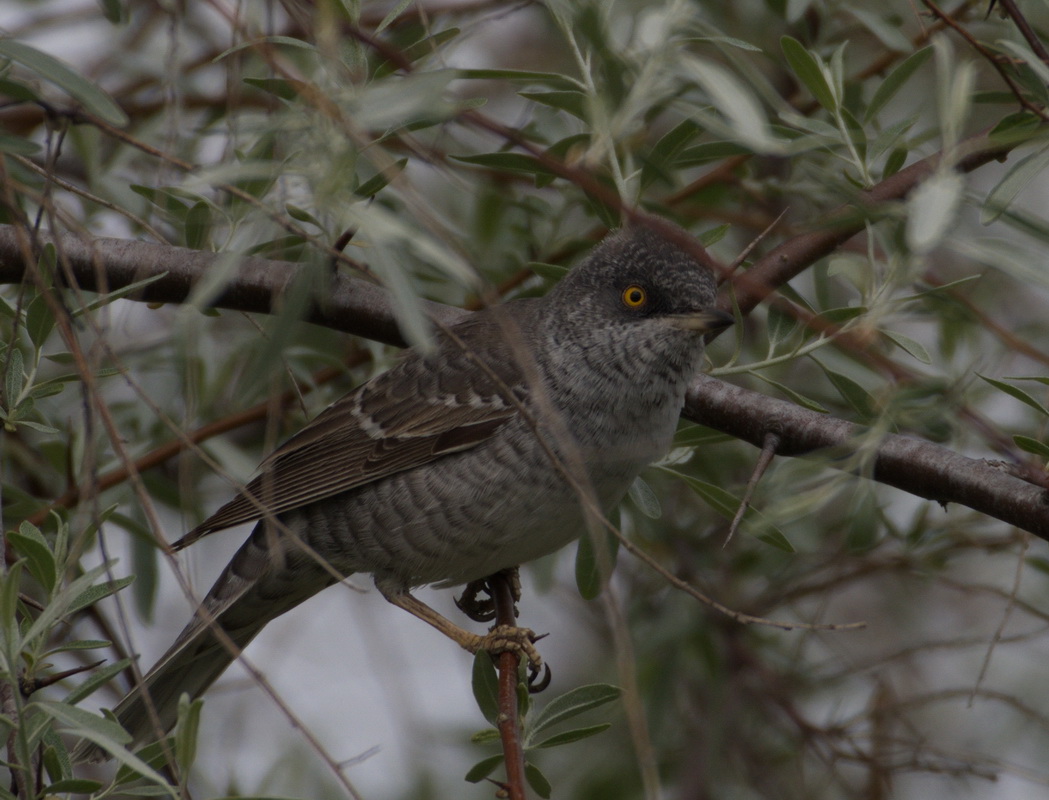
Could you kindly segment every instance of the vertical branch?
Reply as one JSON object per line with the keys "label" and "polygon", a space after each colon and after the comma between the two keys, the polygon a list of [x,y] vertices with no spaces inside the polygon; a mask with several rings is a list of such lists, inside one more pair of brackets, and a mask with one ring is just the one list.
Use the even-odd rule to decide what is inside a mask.
{"label": "vertical branch", "polygon": [[[520,655],[516,652],[505,651],[497,655],[496,664],[498,671],[498,728],[503,748],[507,779],[505,788],[509,800],[525,800],[525,788],[524,756],[521,741],[518,714],[518,692]],[[515,606],[510,576],[505,570],[486,579],[496,612],[495,625],[516,627]]]}

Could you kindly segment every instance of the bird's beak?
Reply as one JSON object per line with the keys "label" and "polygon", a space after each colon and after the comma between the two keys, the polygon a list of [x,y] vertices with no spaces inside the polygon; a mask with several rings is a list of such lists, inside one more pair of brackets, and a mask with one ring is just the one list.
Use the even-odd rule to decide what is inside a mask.
{"label": "bird's beak", "polygon": [[704,333],[720,332],[735,322],[732,315],[717,309],[706,309],[695,313],[670,315],[669,320],[674,326],[683,329]]}

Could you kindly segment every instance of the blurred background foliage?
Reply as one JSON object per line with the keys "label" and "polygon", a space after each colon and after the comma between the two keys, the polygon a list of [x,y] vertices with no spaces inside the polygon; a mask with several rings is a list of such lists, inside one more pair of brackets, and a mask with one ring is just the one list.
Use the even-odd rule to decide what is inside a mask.
{"label": "blurred background foliage", "polygon": [[[622,553],[611,588],[627,622],[633,652],[620,652],[601,603],[580,598],[566,552],[528,569],[522,623],[552,630],[543,647],[563,692],[580,683],[622,683],[616,657],[632,661],[663,796],[689,798],[1029,797],[1047,791],[1047,543],[962,507],[944,508],[862,477],[884,432],[912,434],[966,454],[1045,470],[1048,442],[1049,293],[1045,113],[1049,100],[1044,4],[1014,4],[792,0],[469,1],[9,2],[0,13],[0,217],[6,226],[146,241],[225,254],[184,305],[149,306],[64,285],[54,250],[43,251],[34,279],[0,289],[3,386],[2,507],[10,563],[4,590],[4,719],[15,796],[147,794],[155,783],[123,790],[104,769],[75,779],[55,730],[107,730],[68,709],[111,673],[43,686],[53,672],[105,657],[109,666],[138,647],[102,648],[165,622],[169,634],[188,619],[170,575],[183,568],[156,547],[202,520],[280,439],[347,389],[392,363],[397,350],[297,322],[310,295],[291,286],[278,312],[267,318],[207,310],[242,254],[298,262],[323,277],[341,234],[355,232],[340,268],[389,288],[407,339],[426,340],[416,297],[472,307],[484,288],[508,297],[539,292],[620,219],[611,197],[683,224],[725,265],[747,251],[741,270],[781,241],[821,226],[844,203],[865,221],[865,231],[779,289],[781,295],[864,344],[859,349],[762,305],[709,349],[713,375],[865,426],[857,455],[776,460],[756,488],[743,529],[728,541],[728,522],[753,472],[758,451],[719,433],[683,423],[678,449],[647,474],[620,511],[622,529],[669,571],[732,609],[792,623],[867,623],[862,632],[741,625],[671,588],[664,578]],[[287,724],[224,729],[204,708],[197,765],[172,793],[343,796],[349,791]],[[460,778],[486,752],[468,740],[484,721],[472,705],[447,703],[439,720],[404,719],[428,744],[370,775],[365,757],[342,768],[367,798],[489,797],[495,788]],[[637,734],[619,710],[601,735],[536,757],[558,798],[643,797]],[[935,152],[942,166],[907,198],[875,206],[854,205],[859,193]],[[1006,162],[957,173],[969,136],[989,130],[1018,144]],[[219,422],[222,432],[129,477],[106,477],[190,432]],[[389,742],[368,737],[362,711],[345,719],[346,741],[324,741],[340,759]],[[306,687],[322,707],[344,687],[337,675]],[[468,667],[431,676],[426,692],[469,681]],[[426,665],[429,650],[453,646],[428,639],[405,655]],[[42,683],[29,699],[12,690],[16,675]],[[87,706],[112,705],[115,689],[93,695]],[[76,486],[81,500],[46,511]],[[113,591],[121,604],[87,606]],[[50,651],[87,640],[70,655]]]}

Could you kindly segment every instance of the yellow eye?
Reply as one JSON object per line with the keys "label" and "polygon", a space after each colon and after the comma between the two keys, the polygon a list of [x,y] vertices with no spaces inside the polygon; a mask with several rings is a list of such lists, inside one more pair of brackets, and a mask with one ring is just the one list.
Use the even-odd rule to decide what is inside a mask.
{"label": "yellow eye", "polygon": [[636,309],[642,307],[645,303],[647,299],[647,293],[640,285],[629,285],[623,292],[621,296],[622,301],[627,308]]}

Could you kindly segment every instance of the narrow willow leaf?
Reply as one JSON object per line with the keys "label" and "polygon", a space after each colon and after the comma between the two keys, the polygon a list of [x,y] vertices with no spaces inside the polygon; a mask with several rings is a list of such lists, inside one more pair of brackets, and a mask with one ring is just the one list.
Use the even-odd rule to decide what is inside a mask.
{"label": "narrow willow leaf", "polygon": [[532,749],[539,749],[555,747],[588,738],[604,731],[611,727],[611,723],[603,723],[583,728],[575,729],[554,735],[532,746]]}
{"label": "narrow willow leaf", "polygon": [[499,713],[498,692],[498,679],[494,663],[491,656],[485,650],[479,650],[475,656],[473,664],[471,685],[475,700],[482,714],[492,725],[496,725]]}
{"label": "narrow willow leaf", "polygon": [[519,92],[520,96],[538,103],[562,110],[583,121],[587,120],[589,116],[588,109],[588,97],[582,92],[571,90],[567,91],[529,92]]}
{"label": "narrow willow leaf", "polygon": [[912,54],[893,69],[883,81],[875,92],[865,112],[865,120],[870,121],[899,91],[904,85],[930,57],[933,51],[931,47],[926,47]]}
{"label": "narrow willow leaf", "polygon": [[900,333],[895,331],[883,330],[881,333],[906,352],[922,363],[927,364],[932,364],[932,359],[925,347],[915,340]]}
{"label": "narrow willow leaf", "polygon": [[648,483],[638,476],[631,485],[628,491],[629,497],[636,507],[647,517],[651,519],[660,519],[662,515],[662,509],[658,498]]}
{"label": "narrow willow leaf", "polygon": [[1049,416],[1049,409],[1048,409],[1025,391],[1002,381],[996,380],[977,373],[978,377],[1003,392],[1031,407],[1044,415]]}
{"label": "narrow willow leaf", "polygon": [[502,754],[498,754],[484,759],[473,766],[464,777],[464,781],[472,783],[477,783],[486,778],[497,768],[502,764],[504,759]]}
{"label": "narrow willow leaf", "polygon": [[1002,179],[989,193],[981,211],[980,222],[985,225],[997,220],[1023,190],[1034,180],[1042,176],[1049,165],[1049,144],[1047,146],[1023,158],[1010,168]]}
{"label": "narrow willow leaf", "polygon": [[552,791],[552,787],[549,781],[541,771],[533,764],[526,762],[525,767],[525,776],[529,784],[535,793],[545,800],[551,797]]}
{"label": "narrow willow leaf", "polygon": [[621,696],[621,689],[615,686],[606,684],[594,684],[575,688],[556,698],[546,705],[533,719],[529,729],[528,740],[533,739],[536,734],[552,726],[583,713],[616,700]]}
{"label": "narrow willow leaf", "polygon": [[769,153],[780,153],[783,148],[781,143],[773,136],[763,109],[751,90],[737,77],[720,65],[693,58],[685,60],[685,64],[694,79],[704,90],[711,103],[722,115],[729,131],[737,140],[758,152]]}
{"label": "narrow willow leaf", "polygon": [[790,387],[784,384],[763,376],[756,372],[752,372],[756,377],[775,388],[791,399],[795,403],[807,409],[820,413],[830,413],[827,409],[818,402],[799,393]]}
{"label": "narrow willow leaf", "polygon": [[1044,459],[1049,460],[1049,445],[1033,438],[1021,435],[1013,435],[1013,442],[1021,449],[1036,455]]}
{"label": "narrow willow leaf", "polygon": [[795,75],[809,91],[821,106],[831,112],[836,112],[839,104],[832,88],[827,79],[820,59],[803,46],[799,41],[789,36],[783,36],[780,40],[781,47],[789,65]]}
{"label": "narrow willow leaf", "polygon": [[7,57],[29,69],[41,77],[57,86],[82,104],[86,110],[114,126],[124,127],[130,121],[124,112],[108,94],[60,60],[22,42],[7,38],[0,40],[0,57]]}
{"label": "narrow willow leaf", "polygon": [[926,253],[940,243],[953,223],[964,191],[964,180],[952,170],[939,170],[917,188],[907,202],[906,240],[911,251],[918,254]]}

